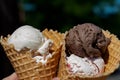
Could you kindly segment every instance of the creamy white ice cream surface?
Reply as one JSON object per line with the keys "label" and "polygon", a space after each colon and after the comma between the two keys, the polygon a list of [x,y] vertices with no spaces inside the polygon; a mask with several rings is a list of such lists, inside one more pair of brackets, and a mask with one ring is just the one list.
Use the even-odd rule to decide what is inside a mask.
{"label": "creamy white ice cream surface", "polygon": [[28,48],[35,50],[33,49],[38,49],[45,41],[45,39],[41,32],[37,29],[32,27],[33,26],[26,25],[24,26],[19,27],[17,30],[15,30],[8,40],[8,43],[10,43],[14,44],[15,49],[18,51],[19,51],[25,47]]}
{"label": "creamy white ice cream surface", "polygon": [[20,51],[25,48],[27,48],[31,50],[35,50],[41,54],[43,56],[35,56],[36,61],[37,63],[40,62],[44,63],[45,65],[45,63],[49,57],[47,57],[44,61],[43,59],[44,55],[48,55],[48,56],[52,53],[49,53],[49,50],[53,43],[52,40],[46,38],[42,33],[43,32],[39,32],[41,31],[33,27],[28,25],[23,25],[25,26],[22,26],[15,30],[12,35],[8,38],[8,42],[9,44],[13,44],[15,49],[15,50]]}
{"label": "creamy white ice cream surface", "polygon": [[101,75],[104,70],[104,64],[105,66],[104,60],[100,57],[92,59],[90,59],[86,57],[87,58],[82,58],[77,56],[73,54],[71,54],[68,58],[67,56],[67,61],[69,70],[71,74],[78,74],[82,76],[92,76]]}

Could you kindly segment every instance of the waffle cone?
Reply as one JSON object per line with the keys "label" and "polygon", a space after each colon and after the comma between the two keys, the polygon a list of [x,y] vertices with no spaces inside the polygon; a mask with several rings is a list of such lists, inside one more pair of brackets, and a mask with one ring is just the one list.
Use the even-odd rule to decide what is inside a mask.
{"label": "waffle cone", "polygon": [[[106,80],[107,77],[116,70],[119,66],[120,58],[119,59],[120,55],[120,52],[119,54],[120,48],[120,42],[118,38],[113,34],[112,34],[108,31],[104,31],[103,29],[103,32],[107,38],[111,38],[111,42],[108,47],[108,49],[104,57],[103,57],[105,61],[106,65],[105,63],[105,70],[103,74],[98,76],[92,77],[81,76],[76,74],[76,75],[69,74],[69,72],[67,66],[66,56],[65,49],[65,45],[62,47],[61,57],[59,67],[58,76],[60,79],[61,80]],[[65,44],[65,42],[63,43]]]}
{"label": "waffle cone", "polygon": [[52,47],[52,54],[53,54],[52,58],[50,58],[48,59],[46,64],[44,65],[41,63],[35,63],[37,62],[33,59],[31,54],[33,53],[28,50],[23,51],[19,52],[18,52],[15,50],[13,45],[12,44],[8,44],[7,41],[7,40],[9,36],[7,37],[1,37],[1,43],[7,55],[7,56],[12,64],[18,76],[19,80],[52,80],[53,77],[57,76],[56,73],[57,75],[58,66],[62,47],[63,35],[63,34],[56,32],[58,31],[49,30],[45,29],[42,33],[48,38],[54,41],[52,42],[54,43]]}

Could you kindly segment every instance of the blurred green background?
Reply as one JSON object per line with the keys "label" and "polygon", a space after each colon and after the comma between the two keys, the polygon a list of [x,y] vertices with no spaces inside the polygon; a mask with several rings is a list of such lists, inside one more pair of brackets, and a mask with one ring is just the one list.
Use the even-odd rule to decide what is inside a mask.
{"label": "blurred green background", "polygon": [[78,25],[76,24],[88,23],[92,23],[104,29],[104,30],[108,30],[116,35],[120,38],[120,33],[119,35],[120,27],[120,0],[20,0],[21,5],[22,4],[21,8],[24,12],[25,13],[24,18],[25,24],[28,24],[40,29],[41,29],[41,31],[45,29],[45,28],[57,30],[61,32],[64,32],[68,30],[74,26]]}

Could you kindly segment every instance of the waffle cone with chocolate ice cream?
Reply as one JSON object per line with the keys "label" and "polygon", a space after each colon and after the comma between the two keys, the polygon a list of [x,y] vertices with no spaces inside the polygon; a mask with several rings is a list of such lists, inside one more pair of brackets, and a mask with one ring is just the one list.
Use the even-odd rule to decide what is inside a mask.
{"label": "waffle cone with chocolate ice cream", "polygon": [[[70,73],[68,66],[70,65],[68,65],[66,57],[67,57],[68,53],[66,53],[66,49],[67,49],[65,45],[66,43],[64,40],[64,47],[63,45],[62,50],[61,57],[59,67],[58,76],[60,79],[61,80],[106,80],[107,77],[117,69],[118,69],[120,60],[119,58],[120,56],[119,50],[120,52],[120,40],[115,36],[117,35],[112,34],[108,31],[102,30],[102,31],[106,38],[110,38],[111,40],[111,41],[108,46],[105,52],[102,56],[102,58],[103,58],[105,62],[105,66],[104,71],[101,75],[93,76],[88,76],[76,74],[71,74],[71,71]],[[66,37],[66,36],[68,33],[67,31],[65,34],[65,39]]]}
{"label": "waffle cone with chocolate ice cream", "polygon": [[25,50],[19,52],[15,50],[14,46],[12,44],[8,44],[8,42],[7,41],[10,36],[10,35],[6,37],[1,36],[1,43],[7,55],[7,56],[12,64],[19,79],[20,80],[52,80],[53,77],[55,77],[58,69],[58,66],[62,47],[63,43],[63,36],[65,35],[56,31],[53,31],[51,28],[50,30],[46,29],[43,32],[42,30],[43,35],[49,39],[53,40],[53,44],[50,50],[51,50],[52,56],[52,57],[48,59],[46,64],[38,63],[36,63],[35,59],[32,58],[33,54],[29,49],[25,49]]}

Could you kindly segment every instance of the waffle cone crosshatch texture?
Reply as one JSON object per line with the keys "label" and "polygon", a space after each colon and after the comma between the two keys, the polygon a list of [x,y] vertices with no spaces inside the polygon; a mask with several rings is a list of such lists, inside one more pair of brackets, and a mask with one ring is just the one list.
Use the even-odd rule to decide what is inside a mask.
{"label": "waffle cone crosshatch texture", "polygon": [[60,56],[64,38],[64,34],[60,33],[56,31],[45,29],[42,33],[48,38],[52,40],[53,40],[53,45],[51,49],[53,56],[47,60],[47,63],[43,65],[42,63],[36,63],[35,59],[32,58],[32,52],[29,50],[21,51],[19,52],[15,50],[13,45],[12,44],[8,44],[7,42],[8,38],[10,35],[7,37],[5,37],[1,36],[1,43],[7,55],[15,70],[18,76],[19,80],[51,80],[55,77],[57,76],[58,67],[59,63]]}
{"label": "waffle cone crosshatch texture", "polygon": [[[103,58],[105,61],[105,69],[103,74],[98,76],[92,77],[81,76],[76,74],[72,75],[74,74],[70,74],[70,73],[67,66],[66,54],[65,49],[66,51],[65,45],[62,47],[62,51],[59,65],[58,78],[59,76],[60,80],[106,80],[108,76],[112,73],[119,67],[120,60],[119,56],[120,58],[120,51],[119,53],[120,49],[120,40],[115,36],[117,35],[112,34],[108,31],[104,31],[103,29],[103,32],[106,37],[111,39],[111,41],[109,45],[108,46],[107,51],[104,57]],[[65,44],[65,42],[63,43]]]}

